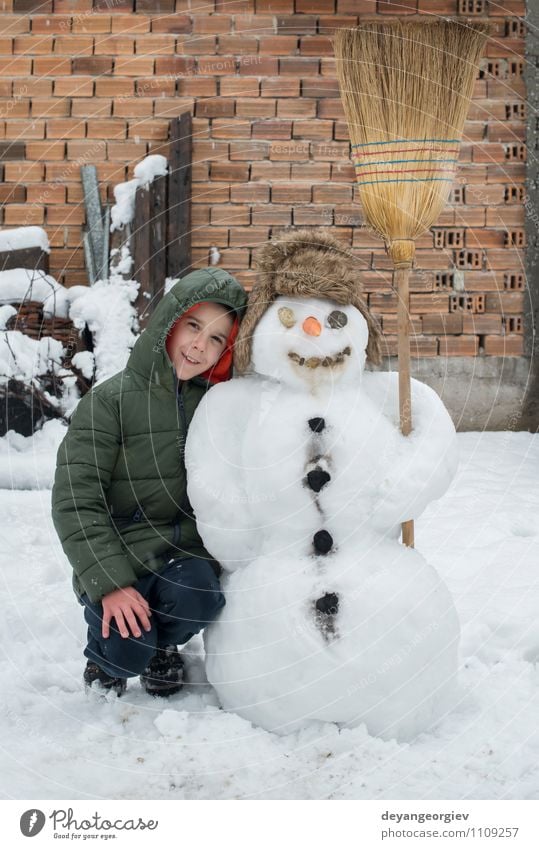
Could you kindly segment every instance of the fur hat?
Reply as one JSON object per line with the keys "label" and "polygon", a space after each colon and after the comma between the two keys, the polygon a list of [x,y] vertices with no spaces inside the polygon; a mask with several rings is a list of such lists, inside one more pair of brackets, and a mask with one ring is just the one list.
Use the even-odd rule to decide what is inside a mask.
{"label": "fur hat", "polygon": [[369,338],[366,354],[370,362],[379,363],[381,356],[381,329],[370,312],[366,301],[362,295],[357,260],[337,239],[328,228],[312,228],[291,229],[260,248],[255,255],[255,266],[259,272],[257,281],[252,288],[247,308],[235,343],[234,364],[241,374],[248,369],[251,359],[252,337],[258,323],[272,302],[280,295],[291,296],[325,298],[342,305],[353,305],[360,311],[368,324]]}

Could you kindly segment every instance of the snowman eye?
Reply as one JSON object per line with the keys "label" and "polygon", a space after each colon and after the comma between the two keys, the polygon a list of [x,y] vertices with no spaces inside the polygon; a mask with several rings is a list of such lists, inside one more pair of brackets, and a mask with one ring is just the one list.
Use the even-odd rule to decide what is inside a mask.
{"label": "snowman eye", "polygon": [[278,311],[278,316],[281,324],[287,328],[290,328],[294,326],[296,322],[295,316],[292,309],[285,307],[281,307]]}
{"label": "snowman eye", "polygon": [[332,329],[339,329],[343,327],[347,324],[348,319],[346,314],[339,310],[333,310],[327,317],[326,321],[326,325]]}

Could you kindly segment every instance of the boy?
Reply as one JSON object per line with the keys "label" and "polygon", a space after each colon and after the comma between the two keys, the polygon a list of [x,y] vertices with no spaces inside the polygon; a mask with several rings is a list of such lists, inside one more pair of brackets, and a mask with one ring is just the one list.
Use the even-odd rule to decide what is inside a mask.
{"label": "boy", "polygon": [[208,268],[191,272],[164,296],[132,350],[125,369],[99,385],[81,399],[59,450],[52,499],[52,520],[73,570],[73,586],[89,626],[84,679],[87,686],[97,684],[120,695],[126,690],[126,678],[140,675],[143,688],[152,695],[168,696],[182,688],[183,662],[176,649],[214,619],[224,604],[218,578],[219,566],[203,548],[186,492],[186,475],[183,455],[187,429],[200,399],[212,384],[231,377],[233,344],[246,303],[246,294],[236,279],[222,269]]}

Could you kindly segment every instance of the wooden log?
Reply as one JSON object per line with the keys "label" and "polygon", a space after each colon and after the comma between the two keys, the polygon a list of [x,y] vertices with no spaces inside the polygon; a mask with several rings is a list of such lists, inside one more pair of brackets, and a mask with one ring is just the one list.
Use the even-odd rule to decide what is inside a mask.
{"label": "wooden log", "polygon": [[141,329],[146,326],[149,316],[148,304],[152,297],[150,275],[151,268],[150,264],[151,250],[151,195],[148,189],[140,187],[136,190],[134,226],[132,235],[134,264],[133,278],[140,284],[135,305],[139,318]]}
{"label": "wooden log", "polygon": [[150,272],[151,301],[148,302],[148,308],[151,313],[157,304],[164,291],[165,280],[167,273],[167,176],[160,176],[155,179],[151,185],[151,216],[150,237],[151,243]]}
{"label": "wooden log", "polygon": [[168,234],[167,277],[181,277],[191,269],[191,228],[192,136],[192,117],[190,113],[184,113],[170,122],[170,134],[168,188]]}

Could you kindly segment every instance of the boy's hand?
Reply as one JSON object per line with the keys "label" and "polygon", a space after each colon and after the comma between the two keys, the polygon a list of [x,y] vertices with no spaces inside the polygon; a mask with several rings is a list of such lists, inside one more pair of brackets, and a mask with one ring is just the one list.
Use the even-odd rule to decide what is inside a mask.
{"label": "boy's hand", "polygon": [[110,634],[110,625],[111,619],[115,619],[120,635],[124,638],[129,637],[129,627],[133,636],[140,637],[141,631],[136,616],[146,631],[151,631],[151,624],[149,620],[151,613],[147,600],[137,591],[132,586],[118,589],[106,595],[101,599],[103,608],[102,631],[103,638],[107,639]]}

